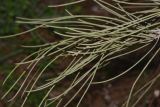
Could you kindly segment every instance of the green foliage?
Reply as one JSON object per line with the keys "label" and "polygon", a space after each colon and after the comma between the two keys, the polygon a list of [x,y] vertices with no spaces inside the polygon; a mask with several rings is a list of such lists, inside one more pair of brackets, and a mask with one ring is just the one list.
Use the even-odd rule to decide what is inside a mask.
{"label": "green foliage", "polygon": [[[33,11],[32,13],[30,9],[27,8],[31,8],[32,5],[30,5],[34,3],[32,3],[27,0],[2,0],[0,4],[1,5],[0,8],[0,24],[1,28],[0,31],[0,35],[3,35],[13,33],[17,33],[15,32],[19,31],[18,25],[15,22],[17,16],[29,16],[33,15]],[[36,2],[36,0],[33,1]]]}
{"label": "green foliage", "polygon": [[15,22],[17,19],[15,18],[20,17],[28,17],[32,18],[30,17],[40,17],[41,15],[45,16],[49,16],[53,14],[53,10],[52,12],[50,8],[47,8],[43,6],[45,5],[40,6],[38,3],[39,0],[1,0],[0,5],[0,29],[1,27],[0,32],[0,36],[2,36],[10,34],[16,33],[20,31],[19,26],[20,25]]}
{"label": "green foliage", "polygon": [[[39,92],[31,93],[28,99],[29,99],[27,103],[29,103],[27,104],[34,107],[38,107],[39,104],[45,95],[45,90],[41,91],[39,94]],[[55,107],[56,104],[54,103],[49,106],[50,107]]]}

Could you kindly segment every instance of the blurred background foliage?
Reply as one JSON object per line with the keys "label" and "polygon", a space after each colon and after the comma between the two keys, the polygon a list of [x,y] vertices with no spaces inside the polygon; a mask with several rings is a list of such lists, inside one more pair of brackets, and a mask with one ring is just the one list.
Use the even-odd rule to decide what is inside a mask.
{"label": "blurred background foliage", "polygon": [[1,0],[0,7],[0,35],[5,35],[18,32],[19,30],[20,32],[19,25],[14,21],[16,21],[16,17],[39,17],[43,15],[44,17],[44,15],[48,16],[52,14],[51,9],[46,8],[46,6],[43,6],[38,4],[40,0],[34,0],[30,1],[26,0]]}

